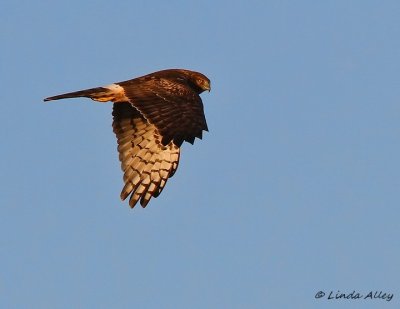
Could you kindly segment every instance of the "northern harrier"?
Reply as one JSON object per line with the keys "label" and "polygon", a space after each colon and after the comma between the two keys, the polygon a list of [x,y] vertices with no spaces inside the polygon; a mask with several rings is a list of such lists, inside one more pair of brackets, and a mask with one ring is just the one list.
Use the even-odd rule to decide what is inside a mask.
{"label": "northern harrier", "polygon": [[208,131],[206,120],[204,114],[202,101],[199,94],[206,90],[210,91],[210,80],[204,75],[200,73],[182,69],[170,69],[157,72],[130,80],[111,84],[106,86],[58,95],[44,99],[46,101],[68,98],[87,97],[100,102],[113,101],[113,130],[117,137],[119,157],[124,175],[124,186],[121,193],[121,199],[125,200],[130,194],[129,205],[133,208],[139,200],[142,207],[146,207],[151,197],[158,197],[162,191],[168,179],[173,176],[178,166],[180,154],[180,147],[184,140],[193,144],[196,137],[201,139],[203,130]]}

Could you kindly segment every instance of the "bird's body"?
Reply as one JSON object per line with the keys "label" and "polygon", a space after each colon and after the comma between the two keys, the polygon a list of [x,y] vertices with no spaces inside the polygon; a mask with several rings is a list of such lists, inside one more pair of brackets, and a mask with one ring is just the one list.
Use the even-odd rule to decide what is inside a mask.
{"label": "bird's body", "polygon": [[87,97],[100,102],[113,101],[113,130],[117,137],[119,157],[124,175],[124,181],[125,185],[121,193],[121,199],[124,200],[130,195],[129,203],[132,208],[140,200],[141,205],[145,208],[152,196],[157,197],[163,189],[168,179],[173,176],[178,166],[180,153],[180,147],[184,140],[193,144],[196,137],[201,139],[203,130],[208,130],[204,114],[202,101],[199,94],[206,90],[210,90],[210,80],[201,73],[180,69],[171,69],[157,72],[130,80],[99,87],[64,94],[46,98],[45,101],[69,98]]}

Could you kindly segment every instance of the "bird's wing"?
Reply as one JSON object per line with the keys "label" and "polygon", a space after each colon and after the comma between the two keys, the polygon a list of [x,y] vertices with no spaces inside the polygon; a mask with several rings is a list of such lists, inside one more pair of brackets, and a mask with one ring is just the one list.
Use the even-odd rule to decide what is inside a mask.
{"label": "bird's wing", "polygon": [[162,144],[167,146],[171,140],[179,147],[183,141],[187,141],[193,144],[196,137],[201,139],[203,130],[208,130],[204,112],[202,100],[198,94],[186,84],[172,81],[165,78],[152,78],[145,80],[140,80],[136,79],[119,83],[116,83],[124,89],[124,94],[131,104],[138,109],[145,118],[151,123],[155,125],[162,137]]}
{"label": "bird's wing", "polygon": [[129,205],[133,208],[140,198],[140,204],[145,208],[152,196],[156,197],[161,193],[168,179],[173,176],[178,166],[180,151],[179,147],[171,142],[164,146],[161,142],[162,138],[155,126],[147,121],[130,103],[114,103],[113,108],[113,130],[116,135],[118,143],[119,158],[121,162],[121,166],[124,173],[124,181],[125,185],[121,193],[121,199],[124,200],[130,195]]}

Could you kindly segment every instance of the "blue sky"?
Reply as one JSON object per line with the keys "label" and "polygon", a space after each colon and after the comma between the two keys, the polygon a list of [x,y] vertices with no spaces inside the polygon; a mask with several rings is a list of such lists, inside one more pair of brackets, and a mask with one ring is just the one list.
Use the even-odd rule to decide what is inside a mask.
{"label": "blue sky", "polygon": [[[400,41],[400,3],[396,1],[194,1],[6,1],[0,9],[1,124],[0,199],[0,307],[5,308],[393,308],[399,307],[400,287],[399,211],[400,158]],[[111,104],[102,104],[83,99],[42,103],[43,97],[125,80],[165,68],[185,68],[203,72],[212,80],[212,91],[202,95],[210,132],[192,145],[183,145],[180,167],[159,198],[152,200],[147,208],[130,209],[127,203],[119,200],[122,178],[111,121]],[[318,291],[368,294],[371,290],[395,294],[392,300],[342,300],[314,299]]]}

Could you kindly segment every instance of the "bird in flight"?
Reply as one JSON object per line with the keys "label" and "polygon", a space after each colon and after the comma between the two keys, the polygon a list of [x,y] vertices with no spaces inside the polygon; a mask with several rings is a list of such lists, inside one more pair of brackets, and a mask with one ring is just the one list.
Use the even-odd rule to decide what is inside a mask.
{"label": "bird in flight", "polygon": [[208,131],[202,101],[199,95],[206,90],[210,91],[210,80],[201,73],[183,69],[169,69],[156,72],[137,78],[104,86],[48,97],[44,101],[56,100],[70,98],[86,97],[99,102],[113,101],[113,121],[112,126],[117,138],[119,157],[124,175],[124,186],[121,192],[121,199],[125,200],[129,195],[129,205],[133,208],[139,200],[142,207],[146,207],[152,197],[158,197],[162,191],[168,179],[173,176],[178,166],[180,154],[180,147],[184,141],[193,144],[196,137],[202,139],[202,131]]}

